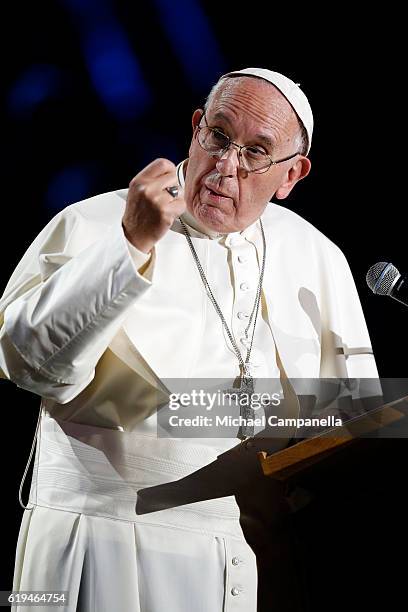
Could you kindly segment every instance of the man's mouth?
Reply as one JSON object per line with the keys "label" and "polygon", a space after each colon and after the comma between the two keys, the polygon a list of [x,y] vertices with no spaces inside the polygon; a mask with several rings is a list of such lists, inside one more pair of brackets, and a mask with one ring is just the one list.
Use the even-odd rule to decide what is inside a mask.
{"label": "man's mouth", "polygon": [[212,188],[208,187],[209,190],[211,194],[222,197],[230,197],[230,196],[224,193]]}
{"label": "man's mouth", "polygon": [[210,202],[212,202],[216,204],[221,204],[231,199],[231,196],[221,191],[209,186],[210,185],[205,185],[205,188],[207,192],[207,196]]}

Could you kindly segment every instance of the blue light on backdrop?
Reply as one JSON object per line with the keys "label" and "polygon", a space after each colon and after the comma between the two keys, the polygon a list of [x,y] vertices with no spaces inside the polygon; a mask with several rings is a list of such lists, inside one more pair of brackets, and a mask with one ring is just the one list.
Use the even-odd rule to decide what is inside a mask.
{"label": "blue light on backdrop", "polygon": [[69,204],[84,199],[90,195],[97,175],[97,169],[92,165],[85,164],[81,165],[79,164],[73,166],[67,167],[59,171],[49,182],[45,198],[47,208],[54,214]]}
{"label": "blue light on backdrop", "polygon": [[80,34],[82,49],[86,65],[96,92],[107,109],[119,120],[125,120],[134,118],[144,110],[151,100],[149,89],[143,78],[139,64],[132,50],[125,31],[115,16],[111,2],[104,0],[62,0],[63,4],[73,17],[75,25]]}
{"label": "blue light on backdrop", "polygon": [[[89,90],[111,117],[109,124],[114,143],[130,153],[134,152],[138,164],[149,163],[154,157],[165,156],[177,162],[184,151],[180,152],[180,142],[169,132],[142,120],[158,100],[154,99],[155,86],[149,83],[148,76],[152,70],[170,70],[177,77],[184,75],[184,86],[199,96],[208,92],[209,88],[227,68],[210,23],[199,0],[155,0],[148,9],[153,13],[157,24],[152,33],[152,45],[156,37],[164,37],[174,53],[177,61],[162,54],[156,58],[153,53],[145,57],[138,57],[132,44],[132,36],[138,35],[139,29],[120,19],[114,0],[60,0],[62,37],[58,41],[58,52],[54,56],[52,47],[44,63],[37,62],[23,69],[10,88],[8,94],[8,109],[11,117],[32,121],[39,131],[32,132],[46,135],[49,124],[48,106],[38,125],[32,113],[52,99],[63,102],[65,127],[75,120],[77,110],[71,111],[70,100],[75,82],[75,72],[71,72],[71,65],[58,66],[59,51],[69,59],[69,54],[78,50],[82,63],[80,70],[85,69],[90,87],[84,94],[89,101]],[[60,168],[52,178],[46,173],[43,197],[45,206],[54,213],[68,204],[93,194],[105,169],[106,158],[91,155],[90,162],[79,162],[74,150],[67,147],[64,152],[57,149],[55,160]],[[36,143],[39,154],[36,160],[40,177],[42,156],[40,143]],[[143,32],[139,35],[150,43],[149,33]],[[89,105],[84,111],[83,122],[89,112]],[[44,160],[50,150],[44,147]],[[53,27],[58,31],[57,21]],[[68,48],[63,47],[67,39]],[[80,123],[77,127],[80,134]]]}
{"label": "blue light on backdrop", "polygon": [[60,70],[56,67],[52,65],[42,64],[37,64],[31,66],[19,76],[8,92],[7,103],[9,113],[14,116],[28,118],[35,109],[42,103],[52,96],[56,95],[62,83],[62,76]]}
{"label": "blue light on backdrop", "polygon": [[207,90],[222,73],[226,72],[226,65],[207,17],[200,4],[197,0],[179,0],[175,2],[170,0],[154,0],[161,19],[161,23],[187,77],[192,88],[200,93]]}

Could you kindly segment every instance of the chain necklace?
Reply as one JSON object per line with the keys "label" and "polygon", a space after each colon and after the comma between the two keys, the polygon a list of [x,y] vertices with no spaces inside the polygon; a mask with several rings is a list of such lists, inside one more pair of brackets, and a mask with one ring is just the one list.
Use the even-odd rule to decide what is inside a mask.
{"label": "chain necklace", "polygon": [[[245,395],[252,396],[254,388],[252,376],[249,371],[249,362],[254,338],[256,323],[258,315],[261,297],[266,257],[266,241],[262,222],[259,218],[263,243],[263,256],[254,305],[249,320],[248,324],[244,331],[246,339],[248,339],[248,332],[253,321],[252,335],[249,348],[247,346],[247,353],[245,361],[229,328],[218,303],[215,298],[204,272],[204,271],[193,244],[185,222],[179,217],[180,222],[198,270],[209,297],[221,321],[240,364],[241,372],[239,389],[229,389],[227,393],[235,393],[241,397]],[[237,437],[241,439],[245,439],[253,434],[254,429],[252,425],[244,425],[240,425]],[[245,421],[254,417],[254,411],[250,405],[240,405],[240,413]]]}

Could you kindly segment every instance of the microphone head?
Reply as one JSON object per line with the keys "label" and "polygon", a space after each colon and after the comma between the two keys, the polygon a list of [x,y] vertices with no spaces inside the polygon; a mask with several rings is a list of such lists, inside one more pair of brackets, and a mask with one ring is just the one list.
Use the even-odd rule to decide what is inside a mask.
{"label": "microphone head", "polygon": [[380,295],[390,295],[392,289],[396,281],[400,276],[398,269],[391,263],[383,262],[379,262],[370,267],[367,273],[366,278],[367,284],[374,293]]}

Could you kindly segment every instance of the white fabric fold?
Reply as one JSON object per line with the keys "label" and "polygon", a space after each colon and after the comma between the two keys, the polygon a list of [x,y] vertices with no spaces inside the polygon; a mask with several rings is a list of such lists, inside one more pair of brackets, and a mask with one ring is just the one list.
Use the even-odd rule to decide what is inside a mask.
{"label": "white fabric fold", "polygon": [[[93,378],[96,364],[125,319],[130,307],[151,285],[154,255],[145,257],[140,253],[130,252],[120,221],[111,226],[107,225],[96,240],[78,252],[70,252],[70,236],[76,233],[81,220],[73,207],[66,214],[60,215],[51,223],[47,233],[39,237],[26,254],[10,280],[0,304],[3,320],[1,335],[0,364],[4,374],[15,381],[19,386],[64,403],[79,393]],[[144,265],[151,259],[143,277],[136,268]],[[47,252],[51,245],[60,249]],[[26,283],[21,281],[27,275]]]}

